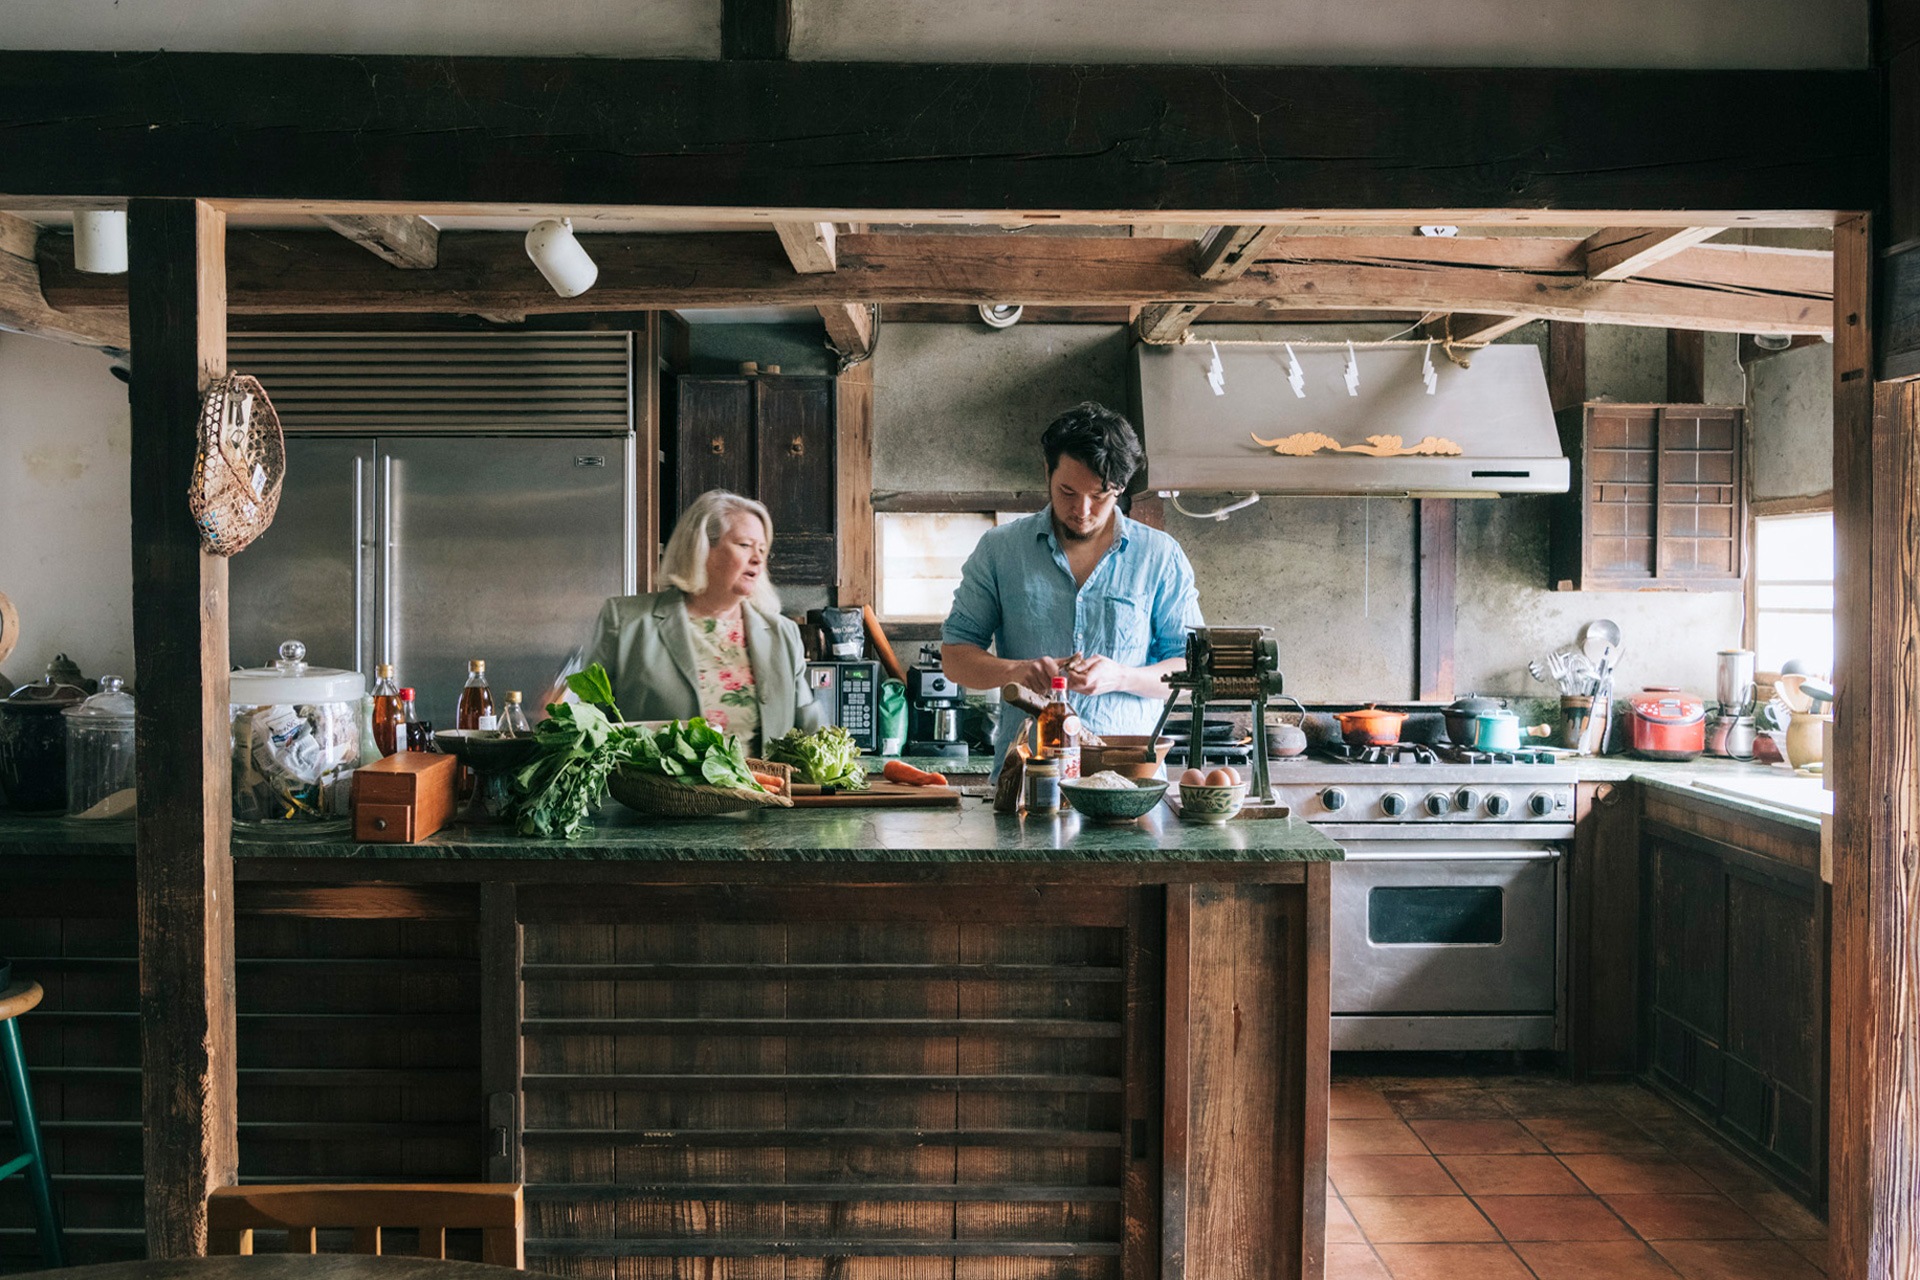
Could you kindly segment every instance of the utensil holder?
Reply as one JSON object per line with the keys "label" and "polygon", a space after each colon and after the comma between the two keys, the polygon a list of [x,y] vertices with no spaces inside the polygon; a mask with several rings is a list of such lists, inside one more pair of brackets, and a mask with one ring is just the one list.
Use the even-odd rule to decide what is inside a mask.
{"label": "utensil holder", "polygon": [[1561,699],[1561,744],[1569,748],[1580,749],[1586,734],[1591,714],[1593,699],[1591,695],[1563,695]]}

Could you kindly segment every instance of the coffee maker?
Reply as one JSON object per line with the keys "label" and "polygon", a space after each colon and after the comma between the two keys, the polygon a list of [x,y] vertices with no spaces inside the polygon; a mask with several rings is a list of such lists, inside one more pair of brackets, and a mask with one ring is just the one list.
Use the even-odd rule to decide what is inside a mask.
{"label": "coffee maker", "polygon": [[908,715],[906,755],[918,757],[922,756],[964,760],[969,753],[961,738],[960,721],[964,700],[963,690],[942,671],[937,646],[923,646],[919,662],[906,672],[906,693]]}

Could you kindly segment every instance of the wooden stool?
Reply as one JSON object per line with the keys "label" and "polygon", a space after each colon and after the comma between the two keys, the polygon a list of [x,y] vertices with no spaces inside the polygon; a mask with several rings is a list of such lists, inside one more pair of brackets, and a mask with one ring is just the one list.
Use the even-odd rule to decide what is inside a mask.
{"label": "wooden stool", "polygon": [[21,981],[0,992],[0,1068],[4,1069],[16,1127],[23,1153],[0,1164],[0,1180],[24,1170],[29,1185],[44,1264],[56,1268],[65,1266],[63,1242],[31,1094],[26,1064],[16,1018],[38,1006],[44,994],[38,983]]}

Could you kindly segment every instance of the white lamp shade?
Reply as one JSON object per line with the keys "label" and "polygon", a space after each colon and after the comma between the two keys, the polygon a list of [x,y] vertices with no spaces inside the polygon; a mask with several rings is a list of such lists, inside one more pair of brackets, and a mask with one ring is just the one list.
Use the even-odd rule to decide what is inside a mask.
{"label": "white lamp shade", "polygon": [[128,271],[127,213],[123,211],[76,211],[73,220],[75,265],[80,272],[106,274],[122,274]]}
{"label": "white lamp shade", "polygon": [[552,288],[561,297],[576,297],[594,285],[599,270],[572,232],[570,219],[549,220],[536,223],[528,232],[525,243],[528,255]]}

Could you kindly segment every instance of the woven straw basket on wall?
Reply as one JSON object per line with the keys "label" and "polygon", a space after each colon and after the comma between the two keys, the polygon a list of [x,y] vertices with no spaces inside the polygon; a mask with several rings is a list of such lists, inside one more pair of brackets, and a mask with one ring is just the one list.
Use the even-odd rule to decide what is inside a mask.
{"label": "woven straw basket on wall", "polygon": [[189,503],[204,544],[217,555],[230,556],[248,545],[269,526],[276,511],[285,471],[285,451],[280,422],[260,381],[244,374],[230,374],[213,382],[203,400],[196,458]]}

